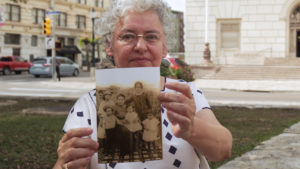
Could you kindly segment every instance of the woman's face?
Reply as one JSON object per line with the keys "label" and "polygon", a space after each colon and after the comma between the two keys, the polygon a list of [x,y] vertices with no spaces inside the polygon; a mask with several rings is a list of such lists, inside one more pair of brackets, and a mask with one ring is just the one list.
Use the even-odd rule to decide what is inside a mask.
{"label": "woman's face", "polygon": [[[166,56],[167,52],[167,48],[165,44],[165,39],[163,31],[163,27],[160,21],[158,16],[155,12],[151,11],[140,12],[132,11],[128,11],[116,24],[115,30],[113,34],[113,38],[112,45],[107,44],[106,52],[109,56],[113,56],[115,63],[117,67],[159,67],[162,59]],[[156,40],[153,41],[154,37]]]}
{"label": "woman's face", "polygon": [[117,99],[117,105],[124,105],[125,99],[123,96],[118,96]]}
{"label": "woman's face", "polygon": [[111,108],[107,108],[106,110],[106,114],[109,116],[113,114],[113,112]]}
{"label": "woman's face", "polygon": [[109,94],[105,94],[104,96],[104,100],[109,101],[111,97],[111,95]]}
{"label": "woman's face", "polygon": [[138,82],[135,86],[136,94],[142,94],[143,93],[143,89],[141,84],[139,83]]}
{"label": "woman's face", "polygon": [[127,110],[128,114],[130,112],[134,112],[134,108],[131,104],[131,106],[128,106]]}
{"label": "woman's face", "polygon": [[148,119],[152,120],[153,119],[153,115],[151,114],[149,114],[147,115]]}

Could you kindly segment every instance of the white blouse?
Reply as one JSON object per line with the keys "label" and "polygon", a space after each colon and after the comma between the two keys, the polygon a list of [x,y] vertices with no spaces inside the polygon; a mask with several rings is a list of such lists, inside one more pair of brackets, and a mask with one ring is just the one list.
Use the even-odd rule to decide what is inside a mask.
{"label": "white blouse", "polygon": [[[207,162],[202,155],[198,156],[195,151],[195,150],[189,143],[184,140],[180,138],[175,137],[172,132],[171,125],[165,113],[166,109],[162,107],[161,110],[162,139],[163,145],[163,159],[159,160],[142,162],[118,163],[98,164],[98,154],[96,153],[92,158],[90,166],[92,168],[105,169],[109,168],[110,169],[179,169],[204,169],[209,168]],[[97,140],[97,123],[96,100],[96,90],[94,89],[81,97],[77,101],[73,107],[70,112],[63,128],[63,131],[66,132],[71,129],[78,128],[87,127],[91,127],[94,131],[91,137],[95,140]],[[195,87],[195,82],[186,82],[182,80],[177,80],[166,78],[166,82],[179,81],[183,83],[187,83],[190,87],[195,100],[196,108],[196,112],[202,109],[211,109],[201,90]],[[176,92],[165,88],[160,92]]]}

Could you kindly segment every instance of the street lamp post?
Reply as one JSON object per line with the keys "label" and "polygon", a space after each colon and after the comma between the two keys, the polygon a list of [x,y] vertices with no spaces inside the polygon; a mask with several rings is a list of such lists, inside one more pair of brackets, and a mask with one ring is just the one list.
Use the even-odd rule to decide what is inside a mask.
{"label": "street lamp post", "polygon": [[96,16],[97,14],[94,8],[92,8],[92,10],[90,14],[90,16],[92,20],[92,63],[90,73],[93,78],[95,74],[95,32],[94,28]]}

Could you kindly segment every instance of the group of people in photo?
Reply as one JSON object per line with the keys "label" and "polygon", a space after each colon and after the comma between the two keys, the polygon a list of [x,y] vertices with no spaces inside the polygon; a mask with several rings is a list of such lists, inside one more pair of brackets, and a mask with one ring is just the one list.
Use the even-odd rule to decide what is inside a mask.
{"label": "group of people in photo", "polygon": [[122,161],[142,161],[148,159],[143,155],[147,152],[149,159],[153,158],[153,151],[161,148],[160,125],[160,108],[159,104],[152,101],[158,99],[151,99],[156,96],[151,91],[145,92],[143,83],[139,81],[136,81],[133,88],[125,89],[121,89],[113,86],[103,89],[97,89],[97,95],[96,95],[98,106],[97,112],[98,120],[97,118],[98,130],[99,152],[103,153],[103,156],[99,156],[99,161],[110,162],[115,160]]}

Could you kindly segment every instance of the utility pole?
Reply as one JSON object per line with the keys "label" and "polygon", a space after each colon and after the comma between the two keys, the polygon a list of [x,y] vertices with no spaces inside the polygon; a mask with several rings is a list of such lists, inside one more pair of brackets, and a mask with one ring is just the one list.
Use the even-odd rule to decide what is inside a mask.
{"label": "utility pole", "polygon": [[92,12],[91,10],[90,16],[92,20],[92,65],[90,71],[90,76],[94,77],[95,75],[95,31],[94,29],[95,21],[97,14],[94,8],[92,8]]}
{"label": "utility pole", "polygon": [[[52,52],[52,79],[53,81],[57,81],[56,72],[56,54],[55,47],[53,47],[52,50],[51,54]],[[52,15],[52,21],[53,19],[52,26],[52,37],[55,44],[56,41],[55,29],[56,15]],[[51,11],[54,11],[55,7],[55,0],[51,0],[51,5],[50,7]]]}

